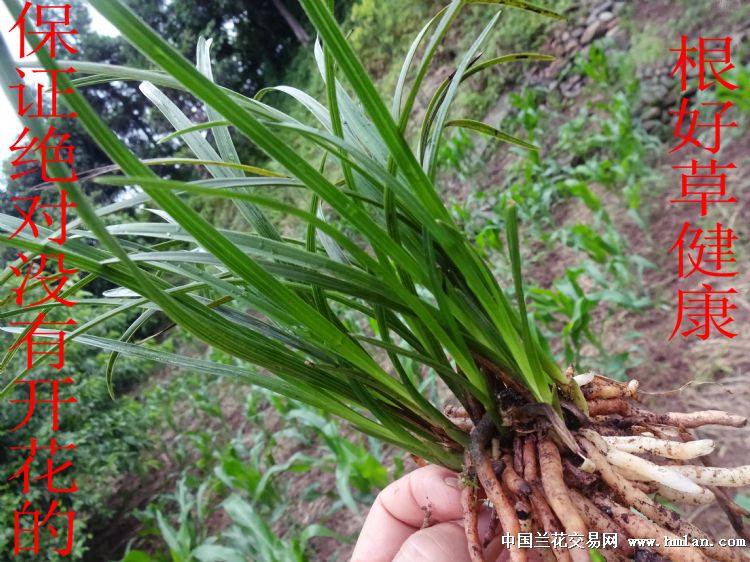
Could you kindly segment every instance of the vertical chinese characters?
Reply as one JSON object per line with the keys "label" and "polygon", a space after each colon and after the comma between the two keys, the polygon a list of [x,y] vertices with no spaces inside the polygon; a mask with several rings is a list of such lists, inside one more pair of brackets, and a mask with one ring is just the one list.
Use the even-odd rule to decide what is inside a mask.
{"label": "vertical chinese characters", "polygon": [[738,291],[728,284],[737,274],[734,245],[738,238],[733,229],[710,218],[718,205],[735,205],[737,201],[728,182],[728,173],[737,168],[733,162],[726,162],[719,158],[723,134],[739,125],[732,118],[733,103],[729,101],[692,103],[685,95],[690,80],[697,79],[697,90],[714,92],[718,89],[735,90],[738,86],[730,81],[726,73],[734,68],[731,58],[731,37],[700,37],[696,48],[687,36],[682,36],[680,46],[669,50],[677,54],[677,60],[671,75],[679,79],[683,95],[679,109],[671,112],[676,118],[674,136],[677,140],[669,153],[679,153],[690,159],[685,163],[671,166],[681,174],[679,196],[669,200],[674,205],[690,205],[699,220],[710,220],[710,224],[700,225],[687,220],[669,251],[676,257],[678,278],[688,288],[678,288],[676,322],[669,341],[679,334],[682,338],[695,337],[706,340],[714,336],[732,339],[737,335],[733,314],[737,307],[733,301]]}
{"label": "vertical chinese characters", "polygon": [[[8,267],[18,283],[12,291],[15,303],[29,312],[28,320],[10,322],[19,333],[10,349],[25,356],[23,377],[14,381],[15,397],[7,402],[24,414],[17,423],[8,422],[6,430],[13,433],[25,428],[33,416],[51,416],[49,431],[53,437],[37,440],[37,436],[9,448],[22,453],[23,460],[5,479],[18,486],[25,496],[13,515],[13,555],[27,554],[47,560],[53,551],[62,556],[70,555],[74,546],[75,512],[64,507],[69,503],[67,495],[78,492],[71,453],[77,447],[72,443],[61,442],[53,436],[59,431],[61,410],[76,402],[71,390],[74,380],[66,374],[65,355],[66,330],[77,324],[71,314],[75,304],[65,292],[78,272],[65,264],[64,248],[69,239],[67,231],[69,220],[76,207],[64,189],[65,183],[78,180],[74,164],[75,147],[70,141],[70,135],[46,123],[48,118],[75,119],[77,114],[64,110],[65,96],[73,92],[58,86],[58,74],[75,72],[74,68],[48,70],[28,69],[34,55],[44,48],[52,59],[77,52],[72,43],[77,31],[71,26],[71,5],[61,2],[49,6],[27,1],[8,33],[19,35],[18,83],[13,86],[17,113],[24,124],[23,129],[9,148],[13,170],[10,182],[38,171],[47,188],[27,197],[13,197],[12,202],[18,218],[17,228],[8,237],[29,241],[29,247],[43,247],[44,251],[27,251]],[[43,368],[55,375],[34,377],[33,373]],[[39,482],[41,493],[32,493],[32,482]],[[9,559],[8,553],[3,553],[0,558]]]}

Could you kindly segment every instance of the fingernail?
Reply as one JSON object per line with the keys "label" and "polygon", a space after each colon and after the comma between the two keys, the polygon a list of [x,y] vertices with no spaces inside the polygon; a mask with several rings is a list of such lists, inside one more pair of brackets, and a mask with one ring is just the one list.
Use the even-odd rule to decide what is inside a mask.
{"label": "fingernail", "polygon": [[451,477],[446,477],[444,480],[445,484],[451,487],[455,488],[459,488],[459,485],[458,478],[454,476],[449,476]]}

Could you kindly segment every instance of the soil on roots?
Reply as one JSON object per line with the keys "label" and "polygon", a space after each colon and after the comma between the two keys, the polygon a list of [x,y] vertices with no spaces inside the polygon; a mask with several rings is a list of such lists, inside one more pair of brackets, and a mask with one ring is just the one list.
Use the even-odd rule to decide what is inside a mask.
{"label": "soil on roots", "polygon": [[[672,505],[718,505],[738,537],[750,541],[750,533],[743,523],[750,513],[731,501],[729,494],[716,484],[750,485],[750,471],[705,470],[706,454],[714,450],[715,443],[705,440],[697,441],[690,430],[711,426],[734,428],[746,426],[747,418],[716,410],[656,413],[640,404],[636,382],[622,383],[597,375],[582,386],[589,412],[583,412],[567,399],[561,400],[564,423],[553,408],[523,401],[524,397],[515,396],[510,404],[502,404],[503,422],[500,432],[489,415],[468,421],[470,414],[451,407],[449,415],[473,425],[462,480],[466,488],[462,497],[471,562],[495,562],[483,557],[483,552],[505,536],[516,537],[507,547],[510,562],[526,562],[532,549],[519,545],[518,533],[530,533],[534,536],[564,537],[568,544],[553,545],[542,554],[535,548],[535,556],[565,562],[585,562],[592,559],[585,545],[590,533],[617,535],[617,546],[599,549],[607,561],[646,560],[749,562],[750,558],[739,549],[722,546],[718,539],[682,515],[680,509],[665,506],[665,499]],[[498,525],[482,539],[477,530],[478,513],[485,499]],[[655,539],[654,546],[632,547],[627,539]],[[689,542],[681,547],[668,546],[666,539],[677,545],[685,536]],[[506,388],[500,396],[512,396],[514,391]]]}

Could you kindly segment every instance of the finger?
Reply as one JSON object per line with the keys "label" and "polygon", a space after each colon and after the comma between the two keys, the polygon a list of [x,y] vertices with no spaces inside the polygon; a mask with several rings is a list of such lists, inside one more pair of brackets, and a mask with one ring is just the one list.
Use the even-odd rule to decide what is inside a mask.
{"label": "finger", "polygon": [[429,523],[439,523],[462,518],[460,491],[456,473],[444,468],[433,465],[429,465],[412,472],[385,488],[377,497],[364,524],[353,554],[352,562],[390,562],[409,536],[421,528],[425,519],[425,509],[429,514]]}
{"label": "finger", "polygon": [[460,523],[454,522],[440,523],[440,524],[414,532],[405,542],[394,558],[392,562],[470,562],[470,558],[464,528]]}
{"label": "finger", "polygon": [[[392,562],[471,562],[466,537],[462,524],[458,522],[451,522],[447,523],[441,523],[432,527],[416,531],[406,540]],[[483,554],[485,560],[499,562],[510,562],[510,553],[501,543],[500,537],[492,541]],[[535,551],[530,548],[527,552],[528,562],[543,562],[543,558]]]}
{"label": "finger", "polygon": [[[454,521],[453,522],[443,523],[414,532],[404,543],[392,562],[471,562],[465,532],[461,523]],[[510,562],[510,552],[501,543],[500,536],[492,541],[483,554],[485,560],[499,562]],[[542,557],[535,551],[530,548],[527,552],[528,562],[543,562]]]}

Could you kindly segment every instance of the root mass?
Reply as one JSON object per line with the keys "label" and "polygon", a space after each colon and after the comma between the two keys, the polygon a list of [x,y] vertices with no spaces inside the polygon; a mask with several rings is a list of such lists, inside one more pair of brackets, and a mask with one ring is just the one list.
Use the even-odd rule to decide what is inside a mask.
{"label": "root mass", "polygon": [[[715,448],[712,440],[696,440],[688,430],[710,424],[741,427],[747,423],[744,417],[718,411],[656,414],[638,404],[637,382],[619,383],[598,375],[579,378],[588,408],[588,417],[570,403],[563,404],[567,423],[551,422],[549,412],[540,407],[517,408],[529,395],[520,395],[516,386],[506,387],[501,396],[515,405],[506,411],[505,426],[499,430],[487,414],[474,426],[469,415],[452,406],[449,417],[462,420],[462,426],[470,430],[470,442],[465,459],[462,500],[471,562],[495,562],[485,559],[483,549],[496,537],[503,536],[512,562],[525,562],[533,548],[541,559],[560,562],[585,562],[599,558],[592,558],[593,547],[607,561],[637,560],[686,562],[750,562],[741,549],[726,547],[672,510],[659,503],[658,497],[683,505],[701,505],[718,500],[741,538],[748,534],[742,522],[748,512],[732,502],[721,487],[750,485],[750,467],[718,468],[698,464]],[[481,540],[477,525],[482,496],[488,498],[492,506],[490,528]],[[655,539],[652,545],[632,546],[627,539]],[[616,539],[616,544],[600,545],[604,536]],[[688,536],[688,546],[666,546],[679,543]],[[529,411],[545,412],[534,417]],[[514,418],[513,411],[524,411]]]}

